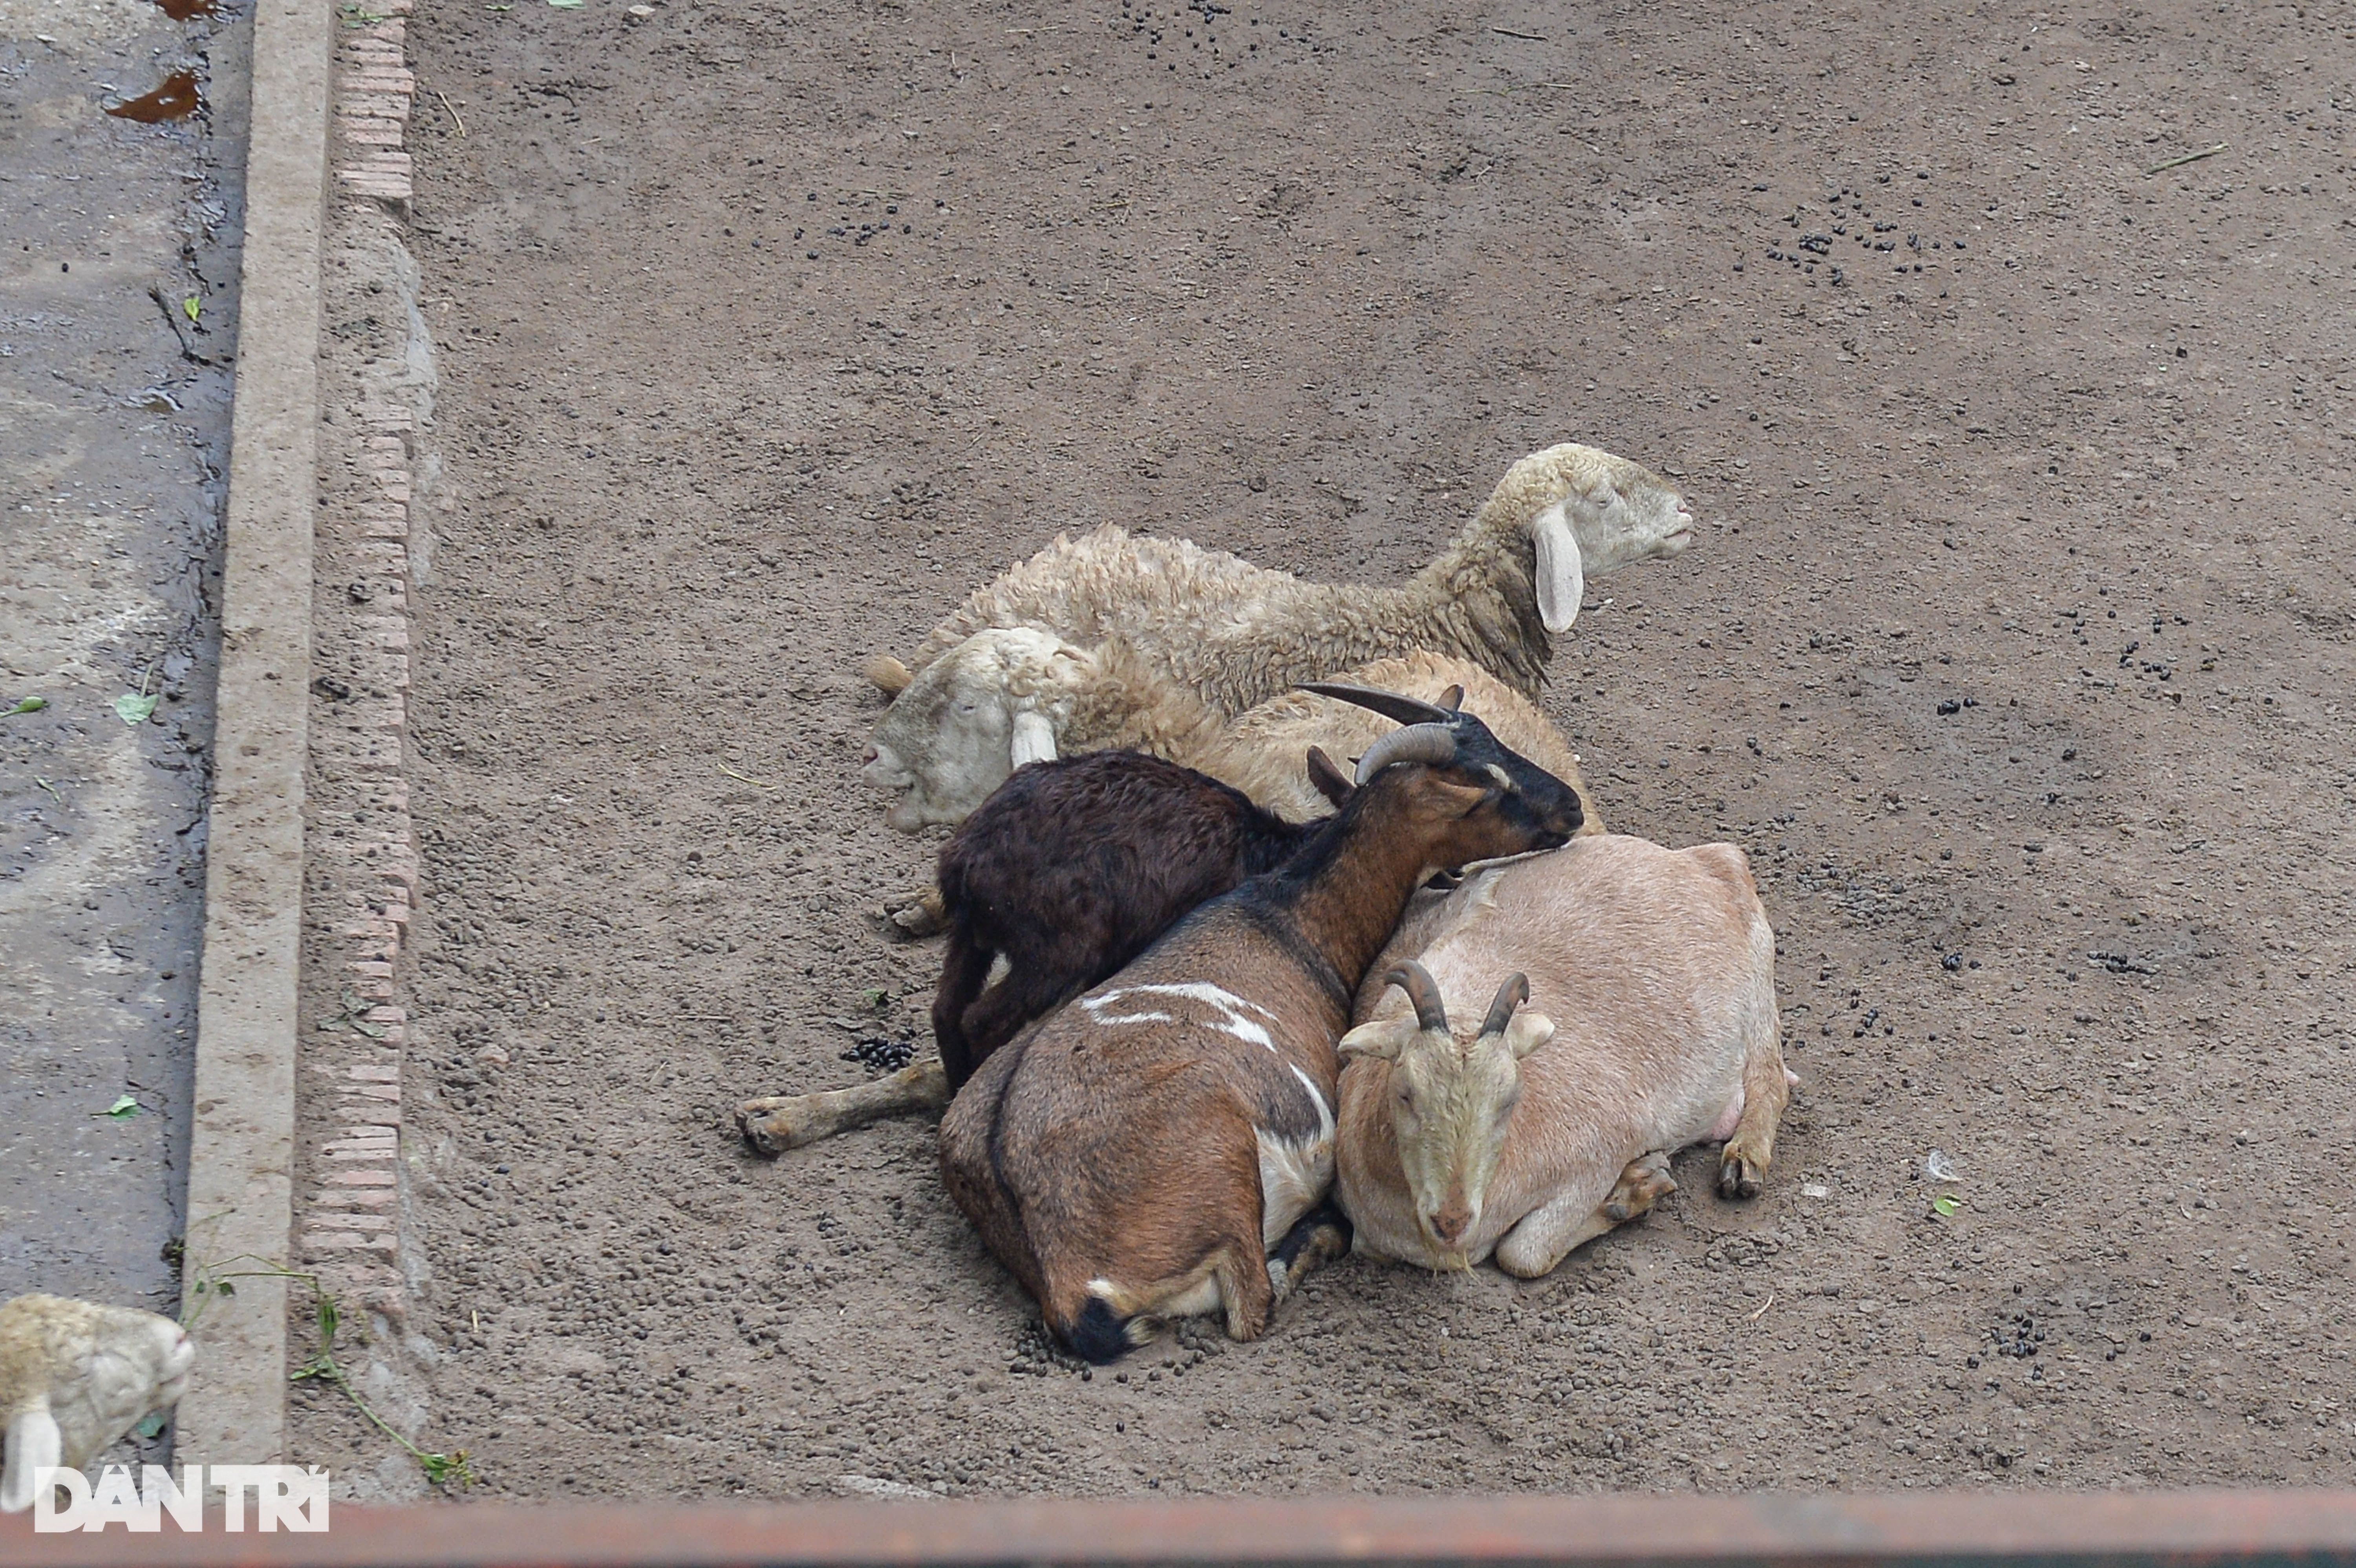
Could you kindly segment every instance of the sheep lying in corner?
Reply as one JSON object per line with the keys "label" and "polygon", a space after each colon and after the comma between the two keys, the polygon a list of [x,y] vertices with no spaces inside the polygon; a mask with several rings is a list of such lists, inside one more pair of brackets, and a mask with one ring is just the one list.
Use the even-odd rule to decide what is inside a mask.
{"label": "sheep lying in corner", "polygon": [[870,661],[869,677],[893,695],[952,647],[983,628],[1033,626],[1086,646],[1118,640],[1223,714],[1237,714],[1301,682],[1420,648],[1458,654],[1526,695],[1542,685],[1551,634],[1568,630],[1578,613],[1586,579],[1649,558],[1678,554],[1691,543],[1692,515],[1673,486],[1638,464],[1590,447],[1566,443],[1514,463],[1471,523],[1438,559],[1401,587],[1310,582],[1181,540],[1135,538],[1113,526],[1056,542],[982,589],[930,633],[905,666],[887,656]]}
{"label": "sheep lying in corner", "polygon": [[[1671,1190],[1668,1156],[1691,1143],[1723,1140],[1718,1183],[1726,1198],[1756,1196],[1793,1081],[1783,1067],[1773,981],[1774,941],[1742,852],[1721,843],[1673,851],[1636,837],[1610,835],[1478,873],[1395,936],[1358,996],[1358,1025],[1342,1041],[1336,1199],[1355,1225],[1357,1251],[1439,1269],[1465,1269],[1493,1254],[1505,1272],[1528,1278],[1549,1272],[1570,1250],[1641,1213]],[[1515,1010],[1533,998],[1545,1011]]]}
{"label": "sheep lying in corner", "polygon": [[175,1321],[148,1312],[30,1293],[0,1305],[0,1435],[5,1435],[5,1463],[0,1473],[0,1512],[21,1511],[36,1501],[35,1469],[54,1467],[81,1469],[147,1414],[174,1405],[185,1390],[195,1350],[186,1332]]}
{"label": "sheep lying in corner", "polygon": [[[926,667],[884,715],[872,739],[862,778],[895,795],[885,820],[902,832],[963,821],[1023,763],[1103,750],[1137,750],[1192,767],[1240,790],[1261,806],[1298,821],[1323,816],[1330,809],[1304,773],[1300,760],[1312,746],[1337,757],[1361,755],[1390,725],[1365,707],[1304,690],[1290,691],[1229,719],[1116,642],[1087,650],[1037,628],[979,631]],[[1467,659],[1419,651],[1361,666],[1333,679],[1478,712],[1502,743],[1585,794],[1574,754],[1558,730],[1529,699]],[[1603,831],[1590,816],[1588,832]]]}

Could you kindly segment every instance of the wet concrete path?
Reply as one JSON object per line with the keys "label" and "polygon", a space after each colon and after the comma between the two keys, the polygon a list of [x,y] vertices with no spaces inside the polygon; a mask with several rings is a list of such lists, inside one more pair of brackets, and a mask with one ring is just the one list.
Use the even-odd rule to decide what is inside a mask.
{"label": "wet concrete path", "polygon": [[174,1312],[184,1203],[218,622],[220,552],[235,336],[249,24],[239,11],[208,15],[133,0],[0,0],[0,1299],[35,1289]]}

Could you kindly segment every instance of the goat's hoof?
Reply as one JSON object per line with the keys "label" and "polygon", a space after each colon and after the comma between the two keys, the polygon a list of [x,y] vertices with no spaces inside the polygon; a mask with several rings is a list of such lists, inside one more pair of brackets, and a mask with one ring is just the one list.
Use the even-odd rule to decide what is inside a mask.
{"label": "goat's hoof", "polygon": [[1602,1215],[1616,1225],[1647,1213],[1660,1199],[1679,1189],[1670,1171],[1670,1157],[1666,1151],[1652,1151],[1627,1164],[1601,1209]]}
{"label": "goat's hoof", "polygon": [[1747,1200],[1757,1197],[1762,1187],[1766,1162],[1754,1157],[1747,1146],[1737,1140],[1727,1144],[1722,1150],[1718,1189],[1722,1199]]}
{"label": "goat's hoof", "polygon": [[747,1101],[740,1104],[734,1115],[740,1132],[751,1147],[762,1155],[776,1156],[809,1141],[808,1126],[799,1125],[790,1110],[798,1104],[795,1097],[770,1097]]}
{"label": "goat's hoof", "polygon": [[887,899],[882,912],[890,932],[908,938],[925,938],[939,933],[947,925],[946,912],[937,889],[929,887]]}

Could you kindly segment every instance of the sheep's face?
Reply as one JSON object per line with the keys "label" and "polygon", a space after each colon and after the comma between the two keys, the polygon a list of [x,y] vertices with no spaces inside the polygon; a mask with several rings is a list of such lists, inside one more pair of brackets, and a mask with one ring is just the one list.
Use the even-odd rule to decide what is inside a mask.
{"label": "sheep's face", "polygon": [[[151,1412],[174,1405],[185,1392],[195,1354],[193,1344],[181,1326],[168,1318],[131,1309],[112,1308],[102,1318],[80,1377],[70,1390],[52,1391],[52,1404],[64,1426],[84,1426],[83,1440],[103,1445]],[[82,1422],[71,1422],[67,1412],[80,1403]]]}
{"label": "sheep's face", "polygon": [[1419,1029],[1412,1015],[1377,1021],[1353,1030],[1341,1044],[1345,1054],[1382,1057],[1390,1061],[1385,1108],[1423,1239],[1442,1268],[1470,1267],[1469,1241],[1478,1229],[1488,1189],[1499,1168],[1521,1092],[1520,1060],[1552,1035],[1554,1025],[1541,1014],[1523,1013],[1500,1030],[1461,1040],[1451,1028]]}
{"label": "sheep's face", "polygon": [[1593,471],[1570,510],[1587,575],[1599,575],[1637,561],[1679,554],[1693,543],[1694,515],[1679,493],[1663,478],[1637,463],[1600,452]]}
{"label": "sheep's face", "polygon": [[1525,457],[1511,468],[1498,488],[1535,520],[1552,506],[1561,504],[1585,576],[1598,575],[1637,561],[1680,553],[1691,545],[1694,517],[1684,499],[1666,480],[1636,462],[1591,447],[1567,443]]}
{"label": "sheep's face", "polygon": [[161,1316],[131,1308],[91,1307],[87,1340],[71,1376],[49,1390],[48,1406],[59,1430],[65,1464],[79,1468],[148,1413],[172,1407],[185,1392],[195,1354],[194,1344],[179,1324]]}
{"label": "sheep's face", "polygon": [[1049,635],[1023,628],[979,632],[929,665],[908,684],[877,724],[861,775],[870,785],[898,795],[885,813],[888,826],[911,834],[931,824],[956,825],[979,806],[1021,763],[1055,758],[1054,723],[1041,711],[1038,696],[1052,686],[1064,645]]}

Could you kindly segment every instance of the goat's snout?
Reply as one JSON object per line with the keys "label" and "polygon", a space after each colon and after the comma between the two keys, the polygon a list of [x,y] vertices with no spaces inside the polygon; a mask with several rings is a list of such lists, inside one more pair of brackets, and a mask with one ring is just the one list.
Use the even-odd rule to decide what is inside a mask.
{"label": "goat's snout", "polygon": [[1461,1189],[1453,1191],[1431,1217],[1431,1227],[1436,1239],[1451,1247],[1459,1244],[1471,1225],[1473,1216],[1468,1200]]}

